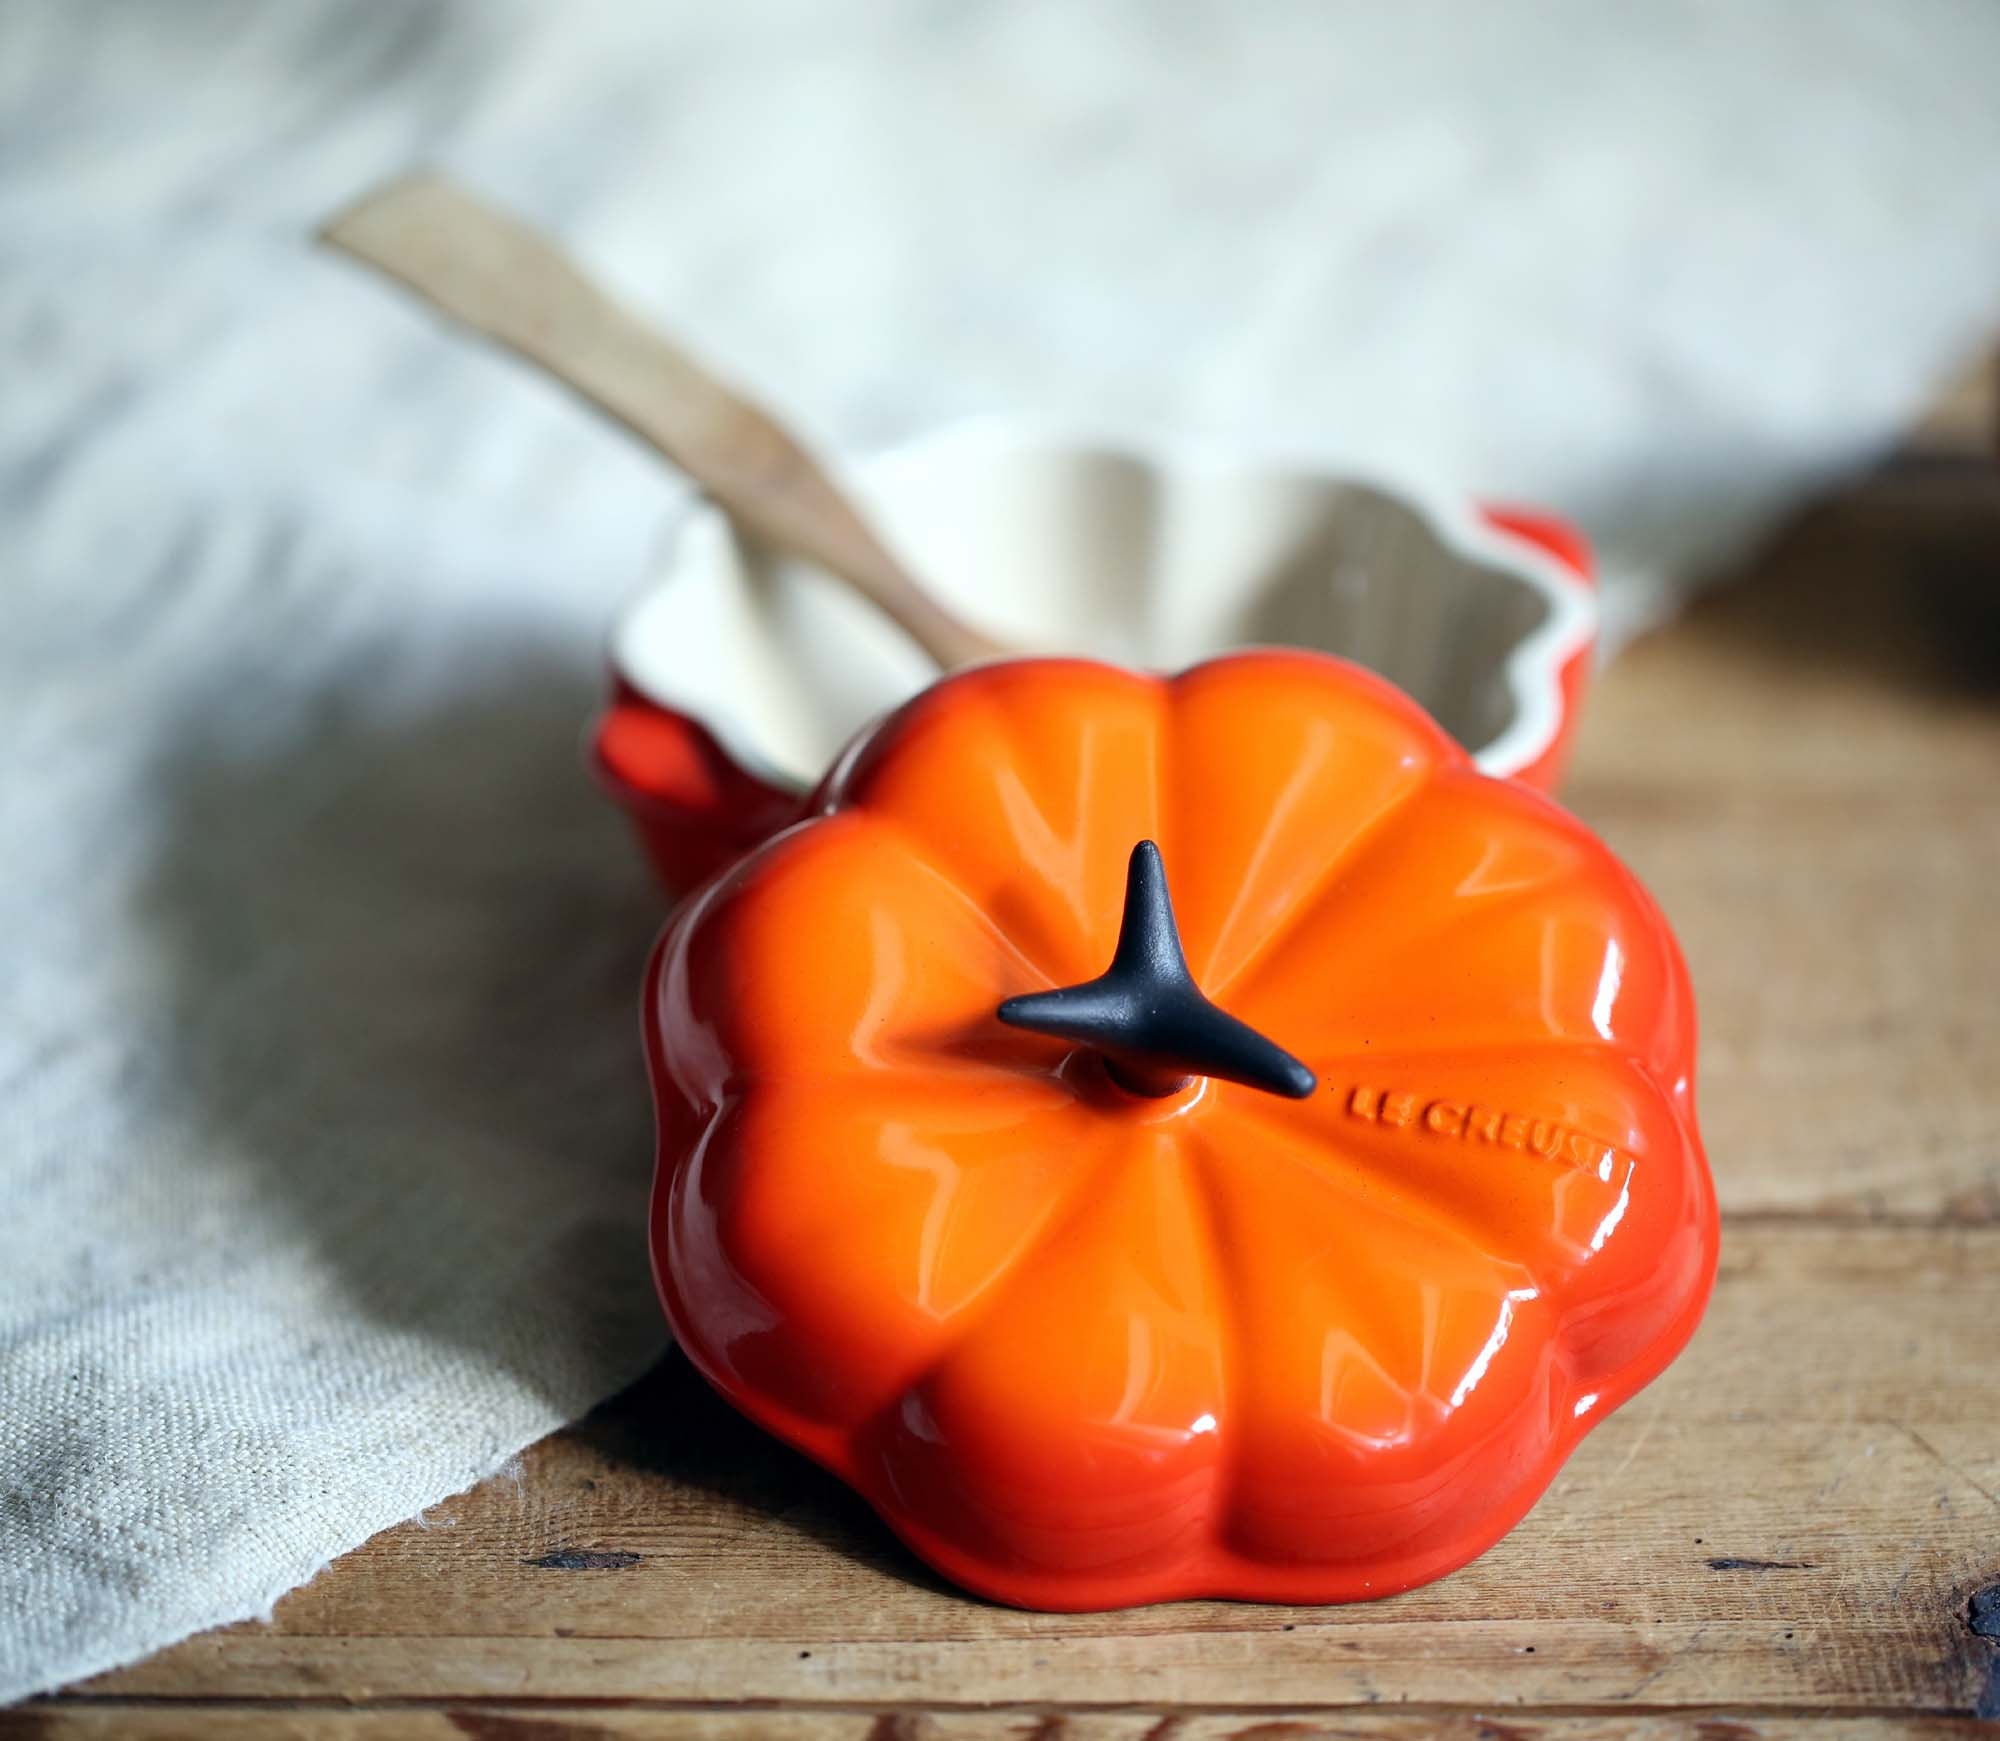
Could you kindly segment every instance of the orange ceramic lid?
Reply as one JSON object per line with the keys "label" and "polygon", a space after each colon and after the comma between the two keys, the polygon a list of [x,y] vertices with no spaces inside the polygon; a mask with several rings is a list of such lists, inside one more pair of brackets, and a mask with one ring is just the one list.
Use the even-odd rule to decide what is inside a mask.
{"label": "orange ceramic lid", "polygon": [[1693,1004],[1680,954],[1652,901],[1600,842],[1547,798],[1481,775],[1420,709],[1379,679],[1323,655],[1260,651],[1221,658],[1167,680],[1070,659],[995,663],[944,680],[867,734],[831,773],[810,815],[707,885],[681,909],[655,953],[644,1008],[661,1135],[652,1240],[665,1310],[689,1358],[737,1407],[851,1481],[925,1560],[970,1589],[1025,1606],[1078,1609],[1201,1595],[1330,1602],[1387,1594],[1445,1574],[1486,1548],[1528,1509],[1587,1427],[1657,1374],[1693,1331],[1713,1280],[1717,1218],[1692,1110]]}

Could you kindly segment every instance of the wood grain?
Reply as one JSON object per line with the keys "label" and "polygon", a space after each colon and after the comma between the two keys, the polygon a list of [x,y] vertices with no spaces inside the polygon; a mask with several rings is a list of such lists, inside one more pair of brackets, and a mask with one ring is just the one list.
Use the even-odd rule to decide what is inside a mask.
{"label": "wood grain", "polygon": [[2000,460],[2000,346],[1988,346],[1966,360],[1940,386],[1926,414],[1910,433],[1910,446],[1927,452],[1984,453]]}
{"label": "wood grain", "polygon": [[[1501,1702],[1560,1705],[1716,1703],[1932,1711],[1971,1708],[1983,1686],[1987,1651],[1965,1620],[1971,1591],[2000,1576],[2000,1397],[1991,1383],[1992,1326],[2000,1319],[2000,1232],[1750,1226],[1729,1239],[1714,1310],[1689,1353],[1658,1386],[1592,1436],[1529,1520],[1492,1553],[1446,1582],[1385,1603],[1334,1610],[1200,1603],[1097,1615],[1047,1616],[994,1608],[940,1587],[838,1484],[735,1420],[676,1359],[599,1418],[532,1451],[518,1480],[492,1481],[417,1526],[388,1533],[282,1604],[275,1625],[230,1628],[91,1684],[98,1694],[248,1698],[873,1701],[1088,1704],[1135,1697],[1194,1706]],[[598,1569],[562,1569],[569,1556],[600,1556]]]}
{"label": "wood grain", "polygon": [[601,1705],[450,1705],[361,1711],[341,1709],[117,1706],[0,1712],[0,1738],[65,1737],[77,1741],[325,1741],[815,1741],[1898,1741],[1991,1741],[1992,1726],[1965,1718],[1738,1714],[1525,1713],[1504,1708],[1477,1711],[1435,1708],[1330,1713],[1303,1709],[1212,1712],[1140,1708],[1118,1711],[991,1710],[974,1712],[912,1706],[877,1709],[607,1709]]}
{"label": "wood grain", "polygon": [[1703,1022],[1698,1082],[1703,1126],[1725,1212],[1993,1221],[2000,1213],[2000,915],[1991,894],[2000,855],[2000,467],[1970,466],[1892,476],[1804,522],[1743,582],[1620,659],[1594,699],[1567,798],[1643,876],[1672,919],[1694,973]]}
{"label": "wood grain", "polygon": [[1316,1610],[1201,1603],[1101,1615],[1041,1616],[993,1608],[938,1585],[840,1485],[742,1425],[675,1359],[599,1415],[528,1453],[519,1470],[374,1541],[280,1604],[273,1622],[218,1631],[12,1717],[47,1735],[628,1735],[828,1741],[1015,1736],[1087,1741],[1329,1736],[1577,1740],[1610,1736],[1819,1737],[1999,1733],[2000,1622],[1974,1623],[1974,1596],[2000,1584],[2000,780],[2000,543],[1974,486],[1969,515],[1918,529],[1859,500],[1805,523],[1739,585],[1628,655],[1602,684],[1571,788],[1573,800],[1638,868],[1676,921],[1703,997],[1703,1121],[1728,1213],[1716,1303],[1686,1358],[1591,1438],[1524,1525],[1484,1559],[1437,1586],[1367,1607]]}

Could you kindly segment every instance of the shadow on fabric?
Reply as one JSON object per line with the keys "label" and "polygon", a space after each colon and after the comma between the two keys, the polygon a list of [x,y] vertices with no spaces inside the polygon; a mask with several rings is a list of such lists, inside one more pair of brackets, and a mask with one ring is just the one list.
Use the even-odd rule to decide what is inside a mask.
{"label": "shadow on fabric", "polygon": [[156,848],[139,904],[157,1003],[154,1068],[230,1180],[233,1230],[282,1259],[257,1273],[314,1277],[372,1325],[450,1349],[572,1414],[629,1380],[665,1340],[646,1270],[644,1221],[653,1135],[635,1016],[641,966],[663,911],[619,822],[583,770],[578,737],[599,693],[596,674],[505,647],[476,659],[480,677],[401,707],[361,665],[297,700],[217,686],[156,751],[150,780]]}

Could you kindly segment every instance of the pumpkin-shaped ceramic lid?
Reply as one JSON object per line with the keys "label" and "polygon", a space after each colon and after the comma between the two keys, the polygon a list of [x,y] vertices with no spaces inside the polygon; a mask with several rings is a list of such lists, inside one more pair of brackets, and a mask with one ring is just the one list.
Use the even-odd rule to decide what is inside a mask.
{"label": "pumpkin-shaped ceramic lid", "polygon": [[1319,654],[1249,652],[1163,679],[1071,659],[995,663],[944,680],[867,734],[835,766],[803,821],[712,882],[682,908],[656,951],[645,1008],[661,1135],[653,1227],[657,1275],[672,1326],[692,1361],[737,1406],[853,1483],[924,1559],[969,1588],[1025,1606],[1075,1609],[1197,1595],[1333,1602],[1386,1594],[1452,1571],[1523,1515],[1585,1430],[1657,1373],[1692,1333],[1713,1279],[1717,1223],[1692,1104],[1693,1001],[1677,948],[1649,897],[1590,832],[1541,795],[1485,776],[1425,714],[1382,680]]}

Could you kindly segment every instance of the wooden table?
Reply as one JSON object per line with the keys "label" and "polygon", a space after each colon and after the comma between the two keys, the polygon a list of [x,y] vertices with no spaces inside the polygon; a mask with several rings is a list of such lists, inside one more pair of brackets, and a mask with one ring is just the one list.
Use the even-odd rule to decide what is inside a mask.
{"label": "wooden table", "polygon": [[1980,1732],[2000,1708],[2000,1165],[2000,487],[1914,467],[1813,515],[1735,587],[1623,657],[1597,695],[1568,796],[1648,880],[1679,928],[1703,1000],[1703,1120],[1727,1216],[1721,1279],[1705,1328],[1672,1373],[1592,1435],[1527,1522],[1481,1561],[1438,1585],[1368,1607],[1305,1610],[1204,1603],[1108,1614],[1050,1617],[991,1608],[941,1587],[835,1482],[737,1422],[675,1359],[589,1421],[529,1451],[519,1469],[375,1540],[281,1603],[272,1622],[227,1628],[0,1720],[2,1734],[548,1737],[563,1734],[842,1741],[1009,1736],[1088,1741],[1443,1734],[1508,1741],[1696,1731],[1710,1738]]}

